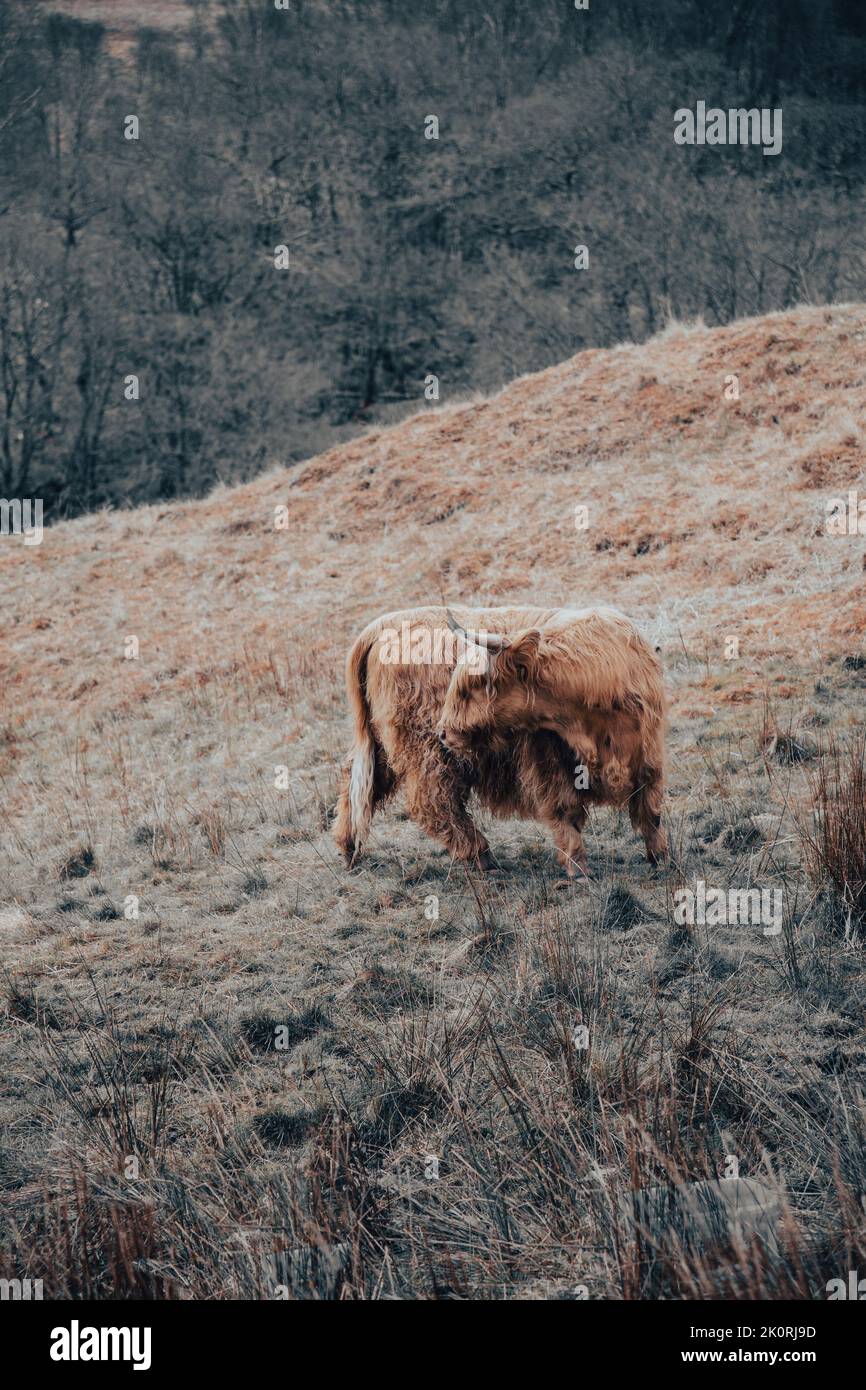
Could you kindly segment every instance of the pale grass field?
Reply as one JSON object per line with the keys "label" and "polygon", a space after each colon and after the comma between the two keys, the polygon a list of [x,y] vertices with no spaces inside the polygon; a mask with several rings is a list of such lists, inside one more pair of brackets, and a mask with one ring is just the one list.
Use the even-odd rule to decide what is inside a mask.
{"label": "pale grass field", "polygon": [[[312,461],[197,502],[85,518],[47,531],[39,548],[2,540],[3,647],[2,800],[2,1273],[44,1278],[47,1292],[109,1296],[271,1297],[280,1284],[294,1297],[701,1297],[815,1297],[864,1258],[863,955],[831,896],[805,875],[796,821],[810,815],[810,782],[829,737],[844,742],[863,726],[864,538],[824,535],[825,500],[863,483],[866,308],[788,312],[714,331],[674,326],[647,346],[589,353],[512,385],[495,398],[431,410]],[[614,602],[636,617],[662,649],[671,692],[669,824],[677,868],[654,877],[627,822],[603,811],[589,825],[594,884],[563,889],[542,828],[511,822],[485,826],[502,867],[485,882],[469,878],[394,808],[375,821],[369,851],[352,875],[338,861],[327,826],[349,733],[340,667],[351,634],[378,611],[441,597],[450,602]],[[640,1184],[723,1173],[727,1154],[784,1195],[783,1251],[655,1261],[622,1228],[617,1198]],[[753,927],[675,928],[672,890],[699,877],[718,887],[783,887],[787,926],[776,939]],[[726,374],[740,375],[740,401],[723,399]],[[590,506],[589,531],[574,530],[575,504]],[[576,1024],[589,1026],[589,1050],[573,1046]],[[727,636],[740,638],[740,658],[724,660]],[[138,659],[123,659],[128,636],[139,638]]]}
{"label": "pale grass field", "polygon": [[61,14],[77,20],[101,24],[106,28],[108,49],[113,55],[122,57],[130,52],[143,29],[164,30],[178,35],[189,26],[195,12],[194,6],[183,0],[42,0],[47,11]]}

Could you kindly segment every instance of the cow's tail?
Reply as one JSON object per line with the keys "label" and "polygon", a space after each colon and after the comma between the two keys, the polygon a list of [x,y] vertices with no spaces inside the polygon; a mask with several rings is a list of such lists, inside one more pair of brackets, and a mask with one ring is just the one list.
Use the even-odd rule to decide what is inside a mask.
{"label": "cow's tail", "polygon": [[347,692],[354,719],[354,743],[344,770],[334,826],[334,837],[349,866],[354,863],[368,835],[375,802],[376,766],[376,742],[372,728],[366,694],[366,674],[370,643],[368,638],[361,637],[354,644],[349,654],[346,667]]}

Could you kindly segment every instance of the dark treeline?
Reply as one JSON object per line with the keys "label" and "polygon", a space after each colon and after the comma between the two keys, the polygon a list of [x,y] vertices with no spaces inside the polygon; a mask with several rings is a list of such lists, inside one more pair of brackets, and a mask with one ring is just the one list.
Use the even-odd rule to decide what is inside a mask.
{"label": "dark treeline", "polygon": [[[422,403],[427,374],[437,374],[443,402],[547,365],[588,346],[644,339],[673,315],[721,322],[802,302],[865,297],[866,9],[861,0],[596,0],[583,12],[567,0],[294,0],[286,12],[267,0],[193,0],[187,38],[145,29],[130,52],[112,53],[100,27],[51,14],[28,0],[0,0],[0,400],[3,496],[43,496],[49,516],[191,493],[317,452],[373,419],[390,419]],[[710,105],[783,107],[785,145],[775,159],[755,148],[679,147],[673,142],[673,111],[703,99]],[[589,269],[574,269],[574,248],[589,246]],[[123,137],[131,113],[141,122],[138,141]],[[275,268],[276,246],[289,247],[289,270]],[[424,138],[430,115],[439,119],[439,140]],[[140,399],[126,399],[131,375],[139,378]]]}

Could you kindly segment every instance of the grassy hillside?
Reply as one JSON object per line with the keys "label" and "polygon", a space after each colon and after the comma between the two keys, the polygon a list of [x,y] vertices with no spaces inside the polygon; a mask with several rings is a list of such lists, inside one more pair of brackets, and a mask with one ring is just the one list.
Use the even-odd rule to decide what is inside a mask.
{"label": "grassy hillside", "polygon": [[[281,1283],[295,1295],[549,1297],[732,1293],[813,1297],[863,1259],[863,966],[855,926],[805,866],[798,821],[807,825],[826,746],[857,737],[866,686],[864,537],[826,535],[826,500],[865,487],[866,306],[798,310],[713,330],[674,326],[645,346],[587,352],[486,399],[424,412],[310,461],[200,501],[89,517],[48,529],[40,547],[3,539],[2,924],[5,970],[1,1173],[10,1273],[44,1278],[51,1292],[266,1297]],[[327,827],[348,735],[341,663],[352,634],[376,612],[440,597],[451,603],[613,602],[634,616],[661,647],[671,691],[670,825],[678,868],[654,878],[625,819],[597,813],[586,838],[596,883],[563,889],[543,830],[512,822],[485,827],[503,867],[486,882],[468,878],[395,809],[375,821],[369,851],[352,875],[340,866]],[[724,1172],[729,1156],[780,1191],[788,1214],[781,1257],[653,1263],[618,1219],[618,1194],[646,1182]],[[776,939],[751,926],[676,928],[671,911],[674,886],[700,878],[719,887],[781,887],[787,925]],[[591,1045],[576,1049],[572,1030],[584,1023]]]}

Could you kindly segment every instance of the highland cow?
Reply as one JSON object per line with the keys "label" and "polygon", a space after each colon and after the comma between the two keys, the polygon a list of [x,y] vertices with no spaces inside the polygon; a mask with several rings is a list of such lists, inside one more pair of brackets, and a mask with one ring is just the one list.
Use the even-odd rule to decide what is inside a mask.
{"label": "highland cow", "polygon": [[427,607],[385,615],[367,626],[352,646],[347,663],[347,688],[355,722],[355,741],[343,774],[333,833],[349,865],[354,863],[366,838],[374,811],[400,788],[410,817],[459,860],[490,867],[489,845],[466,809],[470,794],[498,817],[516,816],[538,821],[550,827],[561,863],[569,877],[588,868],[581,835],[591,804],[627,806],[633,826],[642,833],[650,862],[657,863],[666,854],[662,821],[665,699],[659,659],[627,618],[612,609],[495,608],[474,610]]}

